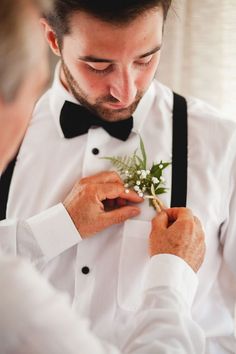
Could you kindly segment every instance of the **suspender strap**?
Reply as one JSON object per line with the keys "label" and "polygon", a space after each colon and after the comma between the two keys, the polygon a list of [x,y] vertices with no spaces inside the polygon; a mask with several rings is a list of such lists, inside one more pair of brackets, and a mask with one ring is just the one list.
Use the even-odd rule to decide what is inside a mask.
{"label": "suspender strap", "polygon": [[173,116],[173,130],[172,153],[172,184],[171,207],[186,207],[187,191],[187,175],[188,153],[188,137],[187,114],[187,103],[185,99],[181,96],[174,93]]}
{"label": "suspender strap", "polygon": [[8,164],[7,168],[3,173],[0,178],[0,220],[6,219],[6,214],[7,204],[10,186],[11,181],[15,165],[17,154],[14,159]]}

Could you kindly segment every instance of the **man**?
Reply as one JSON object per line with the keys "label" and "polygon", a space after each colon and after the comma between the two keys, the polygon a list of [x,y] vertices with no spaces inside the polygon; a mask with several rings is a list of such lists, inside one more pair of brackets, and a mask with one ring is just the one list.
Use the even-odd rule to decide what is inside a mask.
{"label": "man", "polygon": [[[168,206],[185,206],[185,201],[200,216],[206,230],[207,240],[207,257],[199,274],[200,288],[194,301],[193,314],[203,328],[208,339],[206,352],[216,354],[235,352],[235,342],[233,335],[233,305],[235,300],[234,221],[231,216],[234,211],[235,195],[233,186],[235,173],[235,124],[227,121],[221,121],[213,109],[198,100],[188,99],[188,136],[186,136],[186,108],[184,100],[175,95],[173,110],[173,93],[153,79],[159,61],[164,21],[170,1],[135,1],[123,3],[100,1],[99,6],[93,1],[61,1],[56,2],[55,8],[43,23],[46,36],[53,51],[63,59],[56,70],[53,86],[39,101],[17,158],[17,163],[12,176],[7,206],[7,217],[27,218],[41,212],[27,221],[34,237],[17,237],[17,248],[20,253],[31,258],[42,272],[57,288],[68,291],[75,309],[90,318],[94,331],[105,339],[115,342],[114,323],[122,327],[139,307],[146,269],[149,260],[146,244],[150,228],[150,221],[156,213],[144,201],[140,207],[141,213],[134,218],[102,230],[98,217],[85,219],[83,213],[91,202],[97,199],[96,189],[104,178],[91,177],[78,182],[69,197],[66,197],[75,182],[86,176],[97,174],[111,168],[109,161],[99,158],[106,156],[130,156],[139,144],[140,134],[147,149],[148,163],[172,160],[172,166],[166,170],[165,178],[168,191],[163,196],[163,203]],[[88,114],[79,110],[78,102],[103,119],[85,130]],[[124,129],[113,128],[103,122],[131,124],[133,115],[133,130],[125,136],[115,133],[123,133]],[[70,225],[62,201],[75,224]],[[172,110],[174,114],[174,130],[172,127]],[[59,202],[50,212],[46,210]],[[172,154],[172,129],[174,134]],[[188,159],[186,148],[188,139]],[[22,186],[23,180],[27,187]]]}
{"label": "man", "polygon": [[[204,338],[201,330],[192,320],[189,314],[191,299],[195,292],[197,278],[193,270],[197,271],[203,259],[204,249],[204,238],[200,223],[188,209],[172,209],[164,212],[154,219],[150,240],[150,254],[153,255],[147,275],[142,305],[135,316],[135,320],[117,332],[119,349],[97,338],[91,333],[85,320],[79,320],[72,311],[65,296],[60,295],[27,263],[18,258],[8,256],[0,250],[0,354],[14,353],[23,354],[49,353],[51,354],[68,353],[140,353],[173,352],[177,347],[184,353],[202,353],[204,346]],[[2,0],[0,10],[0,159],[0,171],[4,170],[5,166],[15,152],[28,123],[30,113],[36,98],[45,85],[48,71],[45,46],[38,25],[39,11],[47,6],[49,2],[26,0]],[[102,178],[103,184],[96,184],[97,198],[114,198],[124,194],[124,187],[118,176],[113,173],[105,173],[94,177],[93,180]],[[27,221],[6,220],[0,223],[0,241],[7,241],[8,236],[31,233]],[[127,206],[107,213],[100,211],[98,224],[105,226],[119,218],[121,222],[124,217],[129,218],[131,211],[137,215],[137,208]],[[186,286],[192,286],[191,290],[181,287],[182,279],[171,279],[173,276],[187,277]],[[141,200],[131,191],[129,196],[124,195],[123,203],[125,198],[136,202]],[[91,203],[92,210],[84,211],[85,218],[92,214],[98,203],[98,201]],[[167,239],[173,243],[173,238],[184,241],[177,248],[165,241]],[[170,282],[170,287],[167,279],[160,279],[158,285],[154,277],[161,278],[163,271]],[[104,178],[109,178],[113,181],[107,184]],[[195,253],[191,252],[191,246],[195,246]],[[149,338],[155,338],[155,342],[150,342]],[[168,226],[168,218],[173,225]],[[163,255],[162,252],[175,254]],[[123,199],[119,199],[120,205]],[[192,245],[188,244],[191,239]]]}

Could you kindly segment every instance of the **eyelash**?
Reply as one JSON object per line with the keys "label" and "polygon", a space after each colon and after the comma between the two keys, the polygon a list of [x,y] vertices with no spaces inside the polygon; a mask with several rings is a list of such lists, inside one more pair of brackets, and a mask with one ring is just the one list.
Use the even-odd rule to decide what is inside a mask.
{"label": "eyelash", "polygon": [[109,65],[106,69],[100,70],[94,68],[89,65],[88,64],[88,69],[92,72],[96,74],[101,75],[107,74],[112,71],[112,65],[113,64]]}
{"label": "eyelash", "polygon": [[[88,64],[88,69],[92,72],[98,75],[103,75],[107,74],[111,72],[113,68],[113,64],[109,65],[106,69],[100,70],[94,68],[89,65]],[[150,60],[148,62],[142,63],[135,63],[135,65],[142,67],[147,67],[151,64],[153,57],[153,55]]]}

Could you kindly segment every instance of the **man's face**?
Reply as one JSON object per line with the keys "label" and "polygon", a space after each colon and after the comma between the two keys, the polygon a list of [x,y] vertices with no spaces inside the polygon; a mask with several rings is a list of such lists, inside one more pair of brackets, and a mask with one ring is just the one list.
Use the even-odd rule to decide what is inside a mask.
{"label": "man's face", "polygon": [[66,88],[84,105],[101,117],[110,121],[115,121],[125,119],[132,115],[145,92],[148,88],[155,74],[160,58],[160,48],[162,43],[163,21],[163,13],[161,8],[144,13],[128,24],[117,26],[100,20],[84,12],[75,13],[71,18],[70,25],[71,33],[63,37],[63,45],[61,53],[62,59],[62,64],[61,79]]}
{"label": "man's face", "polygon": [[7,164],[15,154],[22,140],[28,125],[34,105],[39,96],[42,92],[48,79],[49,71],[46,44],[43,38],[41,29],[39,25],[39,12],[30,8],[29,11],[30,18],[28,35],[33,37],[31,39],[32,47],[29,45],[29,56],[34,53],[34,58],[30,68],[28,68],[27,72],[16,96],[11,102],[5,102],[0,96],[0,173],[3,171]]}

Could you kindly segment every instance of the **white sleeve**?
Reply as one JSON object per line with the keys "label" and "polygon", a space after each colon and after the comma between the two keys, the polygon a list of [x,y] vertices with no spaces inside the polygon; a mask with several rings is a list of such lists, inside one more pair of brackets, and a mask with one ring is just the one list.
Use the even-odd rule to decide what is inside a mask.
{"label": "white sleeve", "polygon": [[[0,332],[1,354],[43,354],[47,353],[54,354],[72,354],[76,353],[87,354],[155,354],[163,353],[199,354],[204,352],[204,337],[202,331],[192,319],[190,312],[190,304],[187,298],[191,298],[192,294],[186,293],[182,294],[179,282],[185,282],[184,276],[189,273],[186,280],[191,285],[192,281],[196,283],[195,274],[191,274],[190,268],[181,259],[182,265],[178,266],[178,257],[174,260],[171,255],[166,256],[156,256],[150,264],[150,273],[156,272],[157,268],[161,266],[167,277],[178,280],[173,283],[173,287],[158,281],[152,277],[147,282],[142,305],[128,325],[123,328],[122,333],[117,333],[117,343],[113,346],[96,337],[90,330],[88,321],[78,318],[70,307],[67,297],[57,292],[34,270],[30,264],[20,259],[0,255],[0,287],[1,291],[0,312]],[[194,289],[190,293],[195,293]]]}
{"label": "white sleeve", "polygon": [[36,265],[41,265],[44,263],[49,261],[63,252],[82,241],[82,239],[79,233],[62,203],[60,203],[36,215],[25,220],[5,220],[0,222],[0,247],[8,253],[25,257],[30,260]]}
{"label": "white sleeve", "polygon": [[[173,255],[162,254],[151,258],[146,276],[146,282],[143,297],[143,301],[141,306],[130,323],[129,334],[126,344],[122,352],[127,353],[143,354],[166,353],[170,354],[185,353],[194,354],[205,353],[205,336],[202,330],[197,323],[193,321],[191,314],[191,306],[197,289],[198,281],[197,276],[184,260],[178,257]],[[125,337],[122,333],[118,333],[122,341]]]}

